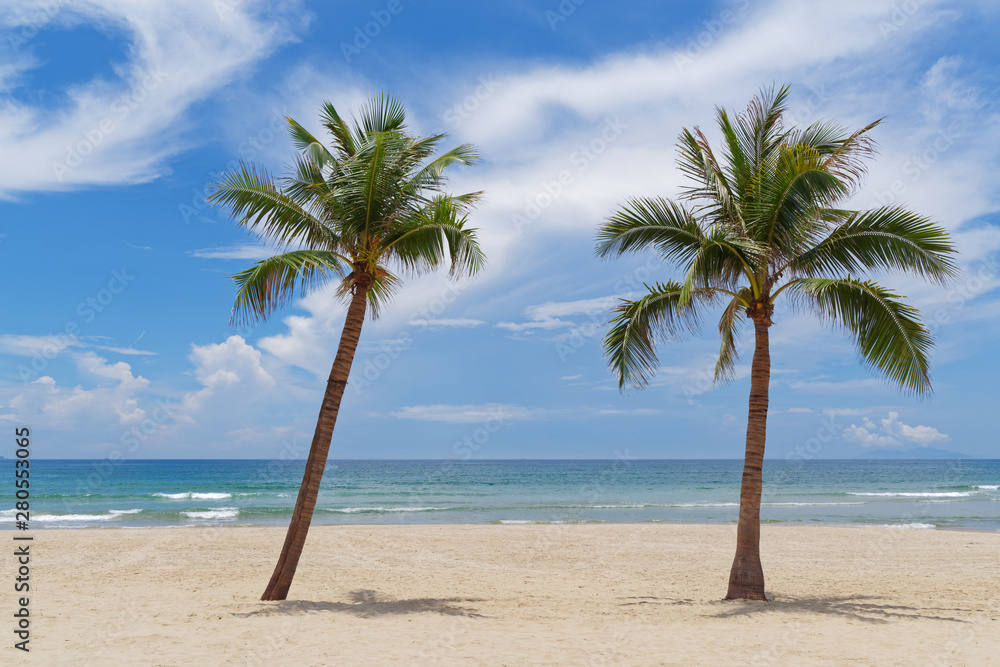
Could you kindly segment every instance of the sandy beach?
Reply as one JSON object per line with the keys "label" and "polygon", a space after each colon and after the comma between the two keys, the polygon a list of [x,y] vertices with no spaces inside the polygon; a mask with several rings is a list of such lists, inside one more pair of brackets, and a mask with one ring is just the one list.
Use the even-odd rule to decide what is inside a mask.
{"label": "sandy beach", "polygon": [[269,575],[283,535],[279,528],[99,529],[35,531],[32,549],[32,636],[30,657],[5,642],[3,664],[90,665],[653,665],[729,664],[822,665],[1000,665],[1000,534],[865,527],[763,527],[762,551],[771,603],[723,602],[736,527],[700,525],[579,525],[322,526],[313,528],[288,602],[261,603],[257,599]]}

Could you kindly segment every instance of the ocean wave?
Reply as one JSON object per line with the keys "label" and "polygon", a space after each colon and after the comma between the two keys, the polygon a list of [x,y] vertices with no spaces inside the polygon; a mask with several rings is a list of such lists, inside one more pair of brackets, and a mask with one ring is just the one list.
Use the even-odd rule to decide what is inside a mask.
{"label": "ocean wave", "polygon": [[506,519],[500,519],[498,523],[503,524],[518,525],[523,524],[534,524],[536,521],[528,520]]}
{"label": "ocean wave", "polygon": [[239,514],[239,508],[218,508],[218,509],[202,511],[185,511],[181,513],[192,519],[204,519],[208,520],[219,519],[229,519],[236,518]]}
{"label": "ocean wave", "polygon": [[917,522],[912,522],[914,523],[898,524],[881,524],[877,526],[881,528],[898,529],[934,529],[937,527],[933,524]]}
{"label": "ocean wave", "polygon": [[762,503],[763,506],[770,506],[774,507],[779,506],[850,506],[863,505],[867,503],[861,501],[856,502],[784,502]]}
{"label": "ocean wave", "polygon": [[976,488],[982,490],[1000,490],[1000,485],[979,485],[974,488]]}
{"label": "ocean wave", "polygon": [[[137,514],[143,511],[142,509],[131,509],[127,510],[110,510],[105,514],[65,514],[61,515],[45,514],[32,514],[30,518],[30,522],[41,522],[45,523],[64,522],[97,522],[110,521],[125,515]],[[0,516],[4,520],[14,520],[17,509],[0,511]]]}
{"label": "ocean wave", "polygon": [[698,508],[704,507],[707,508],[730,507],[738,507],[739,503],[728,502],[730,503],[681,503],[670,505],[669,507]]}
{"label": "ocean wave", "polygon": [[439,511],[450,509],[441,507],[394,507],[390,508],[382,507],[349,507],[347,508],[317,508],[322,511],[351,514],[354,513],[381,513],[412,512]]}
{"label": "ocean wave", "polygon": [[182,499],[218,500],[231,498],[233,494],[227,493],[209,493],[185,492],[172,494],[164,493],[153,493],[152,496],[157,497],[161,497],[175,500]]}
{"label": "ocean wave", "polygon": [[958,497],[967,497],[975,494],[972,492],[848,492],[848,495],[856,496],[877,497],[947,497],[951,498]]}

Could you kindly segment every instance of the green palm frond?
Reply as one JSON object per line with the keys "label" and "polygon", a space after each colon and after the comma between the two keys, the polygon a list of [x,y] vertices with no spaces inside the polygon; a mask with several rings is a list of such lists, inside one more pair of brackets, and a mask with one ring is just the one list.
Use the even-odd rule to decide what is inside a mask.
{"label": "green palm frond", "polygon": [[681,303],[686,304],[692,294],[698,290],[723,289],[730,291],[739,289],[738,282],[745,277],[751,284],[751,291],[757,295],[761,289],[757,276],[760,261],[764,254],[760,245],[752,241],[737,237],[727,228],[718,226],[707,233],[701,245],[688,264],[688,269],[682,289]]}
{"label": "green palm frond", "polygon": [[336,109],[329,101],[322,103],[320,114],[321,121],[325,127],[330,133],[341,154],[344,158],[348,158],[354,155],[356,151],[355,142],[350,129],[346,122],[339,114]]}
{"label": "green palm frond", "polygon": [[466,218],[463,205],[452,197],[439,196],[423,209],[419,210],[411,219],[398,222],[393,235],[384,239],[385,255],[391,257],[407,270],[418,274],[437,267],[446,262],[450,262],[450,271],[453,276],[465,274],[474,275],[485,265],[485,257],[476,239],[476,230],[465,228]]}
{"label": "green palm frond", "polygon": [[679,262],[688,261],[696,255],[704,240],[704,233],[694,216],[681,205],[665,198],[631,199],[622,209],[610,217],[598,232],[597,254],[603,258],[641,249],[655,249],[665,260]]}
{"label": "green palm frond", "polygon": [[729,181],[729,177],[717,159],[711,146],[700,129],[695,128],[693,132],[686,129],[682,132],[678,146],[679,150],[678,166],[680,171],[689,177],[696,185],[684,188],[682,197],[689,200],[702,202],[701,211],[705,213],[706,217],[720,224],[731,225],[742,232],[743,223],[736,196]]}
{"label": "green palm frond", "polygon": [[816,212],[835,203],[850,192],[847,185],[824,167],[824,157],[812,147],[799,144],[783,147],[774,153],[772,162],[759,177],[759,188],[754,202],[747,204],[747,228],[752,239],[774,248],[773,254],[794,256],[814,242],[823,230]]}
{"label": "green palm frond", "polygon": [[264,237],[282,244],[296,243],[316,248],[333,248],[337,242],[337,235],[316,216],[315,212],[305,207],[287,192],[282,191],[266,171],[242,163],[237,170],[225,174],[209,185],[208,202],[223,207],[242,225]]}
{"label": "green palm frond", "polygon": [[822,241],[793,260],[789,267],[795,274],[808,275],[839,273],[854,273],[864,270],[896,270],[909,271],[928,279],[941,282],[958,274],[958,269],[952,258],[955,252],[947,232],[927,218],[898,207],[885,207],[852,215],[837,227]]}
{"label": "green palm frond", "polygon": [[732,381],[735,377],[736,363],[739,358],[738,344],[739,326],[743,320],[747,306],[753,298],[751,290],[744,288],[730,300],[723,312],[719,322],[720,346],[719,356],[714,371],[714,382],[718,384],[724,384]]}
{"label": "green palm frond", "polygon": [[355,126],[355,137],[369,136],[375,134],[404,130],[406,113],[403,104],[394,96],[384,93],[379,93],[367,103],[361,106]]}
{"label": "green palm frond", "polygon": [[236,300],[231,315],[231,322],[250,322],[264,319],[291,299],[297,291],[303,295],[313,288],[322,284],[334,275],[343,275],[345,268],[340,258],[332,252],[313,250],[296,250],[274,256],[258,262],[251,267],[232,276],[238,288]]}
{"label": "green palm frond", "polygon": [[325,146],[302,126],[289,116],[286,120],[289,127],[289,132],[294,146],[314,163],[320,169],[335,164],[336,160]]}
{"label": "green palm frond", "polygon": [[920,395],[932,391],[929,376],[929,353],[933,345],[932,336],[919,320],[919,311],[895,293],[870,281],[862,281],[851,278],[801,278],[790,282],[790,290],[816,308],[821,315],[840,324],[854,336],[859,352],[866,363],[881,372],[885,377],[905,391]]}
{"label": "green palm frond", "polygon": [[637,300],[622,299],[612,312],[611,327],[604,340],[603,347],[611,368],[618,379],[620,389],[629,386],[640,388],[646,386],[658,367],[658,360],[655,350],[655,342],[679,337],[694,330],[699,322],[693,301],[686,306],[680,306],[681,285],[674,282],[647,285],[648,293]]}

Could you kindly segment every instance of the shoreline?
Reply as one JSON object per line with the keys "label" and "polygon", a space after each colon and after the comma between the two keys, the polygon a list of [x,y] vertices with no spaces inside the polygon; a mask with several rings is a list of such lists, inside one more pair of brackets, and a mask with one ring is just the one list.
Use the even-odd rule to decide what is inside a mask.
{"label": "shoreline", "polygon": [[[312,524],[310,530],[333,528],[409,528],[440,527],[445,528],[467,526],[489,527],[562,526],[677,526],[736,527],[737,521],[702,522],[668,521],[653,519],[633,522],[585,520],[561,521],[542,521],[526,520],[470,522],[347,523]],[[854,523],[810,521],[802,522],[779,520],[761,520],[760,527],[779,528],[815,528],[878,529],[952,532],[967,533],[1000,534],[1000,529],[959,526],[939,526],[917,521],[899,524],[881,523]],[[49,532],[124,530],[225,529],[287,529],[287,524],[235,523],[196,523],[168,525],[108,525],[32,527],[26,533],[10,528],[0,529],[0,534],[33,534]]]}

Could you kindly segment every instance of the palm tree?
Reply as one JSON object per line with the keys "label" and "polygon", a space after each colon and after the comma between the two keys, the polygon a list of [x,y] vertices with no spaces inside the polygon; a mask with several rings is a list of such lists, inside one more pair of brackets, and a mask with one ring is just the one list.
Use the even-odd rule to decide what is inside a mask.
{"label": "palm tree", "polygon": [[679,138],[679,168],[692,182],[676,201],[663,198],[632,198],[603,224],[598,233],[597,253],[603,257],[649,249],[684,271],[683,280],[654,283],[639,300],[622,300],[615,310],[603,346],[621,388],[645,386],[658,367],[655,344],[695,331],[703,307],[721,301],[724,306],[719,324],[721,347],[715,370],[715,382],[732,381],[738,356],[739,326],[750,321],[755,337],[736,549],[726,599],[766,600],[759,550],[759,520],[770,372],[769,337],[775,300],[783,294],[830,323],[838,324],[854,338],[863,361],[903,390],[920,396],[931,392],[928,357],[933,338],[921,322],[919,312],[892,290],[855,276],[866,271],[904,271],[940,283],[957,273],[949,234],[926,218],[896,206],[861,211],[837,207],[857,191],[866,172],[864,162],[876,149],[868,134],[880,121],[853,132],[824,121],[802,129],[785,127],[783,120],[788,88],[762,90],[735,119],[722,108],[716,111],[724,149],[719,157],[699,129],[684,130]]}
{"label": "palm tree", "polygon": [[449,262],[453,276],[476,273],[486,262],[473,230],[465,226],[468,213],[482,193],[451,195],[444,192],[444,169],[455,164],[471,165],[478,159],[472,145],[461,145],[431,160],[442,134],[418,138],[407,134],[403,104],[389,95],[377,95],[363,108],[350,126],[329,102],[324,103],[319,117],[333,139],[329,149],[292,118],[287,119],[292,139],[299,152],[293,173],[277,182],[262,168],[242,164],[210,185],[209,201],[226,209],[243,226],[286,250],[233,276],[238,288],[232,320],[263,320],[293,297],[298,288],[304,293],[336,277],[339,282],[338,296],[348,302],[346,320],[322,402],[302,482],[282,551],[262,600],[286,599],[307,535],[329,451],[332,435],[367,309],[374,319],[399,285],[401,274],[418,274]]}

